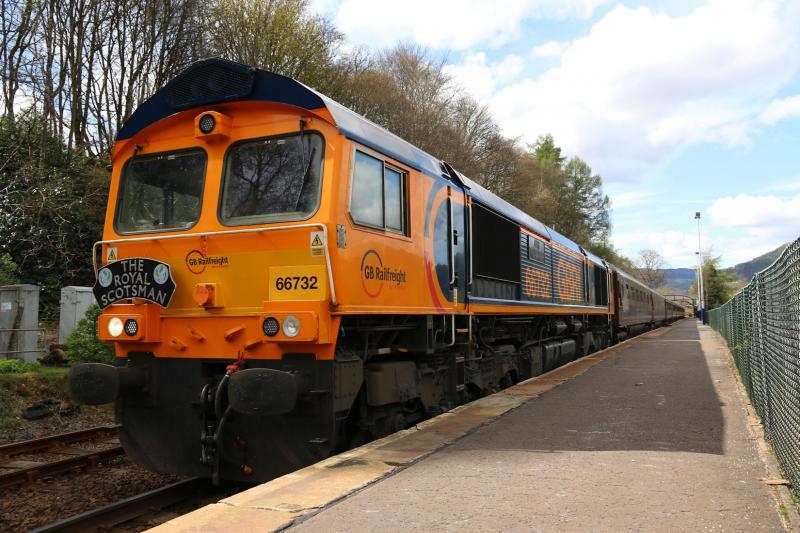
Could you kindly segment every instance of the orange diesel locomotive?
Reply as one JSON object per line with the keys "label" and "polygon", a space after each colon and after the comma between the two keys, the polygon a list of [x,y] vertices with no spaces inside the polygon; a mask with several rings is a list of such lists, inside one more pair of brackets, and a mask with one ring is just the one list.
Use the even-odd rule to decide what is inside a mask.
{"label": "orange diesel locomotive", "polygon": [[337,451],[389,433],[602,348],[623,337],[682,316],[682,310],[596,256],[481,187],[447,165],[295,80],[216,58],[193,64],[138,108],[118,133],[103,241],[95,244],[96,298],[102,308],[98,335],[116,346],[117,365],[84,364],[71,370],[69,387],[76,401],[97,404],[115,401],[121,440],[128,454],[151,470],[259,482],[321,459]]}

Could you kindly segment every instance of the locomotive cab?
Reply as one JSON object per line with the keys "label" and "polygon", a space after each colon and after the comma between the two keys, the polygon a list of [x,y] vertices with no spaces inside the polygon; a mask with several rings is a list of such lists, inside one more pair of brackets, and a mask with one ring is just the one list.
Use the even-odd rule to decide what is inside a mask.
{"label": "locomotive cab", "polygon": [[[333,153],[340,149],[339,134],[320,105],[317,113],[284,103],[253,101],[225,101],[237,87],[236,74],[255,84],[252,70],[225,62],[207,62],[189,69],[155,98],[158,107],[169,107],[165,117],[152,121],[153,109],[142,106],[122,128],[112,156],[113,168],[104,239],[95,245],[97,280],[94,293],[103,310],[98,326],[99,339],[115,343],[117,366],[90,364],[76,367],[70,375],[70,393],[78,402],[94,404],[115,401],[122,443],[134,459],[157,471],[263,480],[327,456],[333,448],[333,356],[338,319],[330,315],[336,300],[327,239],[332,207],[337,202]],[[282,445],[286,433],[297,437],[293,445]],[[279,451],[266,457],[255,449]],[[198,101],[215,99],[219,102],[198,106]]]}

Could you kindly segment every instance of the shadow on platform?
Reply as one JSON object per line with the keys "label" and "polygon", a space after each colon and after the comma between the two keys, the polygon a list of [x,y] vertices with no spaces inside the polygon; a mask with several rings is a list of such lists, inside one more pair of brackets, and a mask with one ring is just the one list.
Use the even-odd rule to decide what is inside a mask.
{"label": "shadow on platform", "polygon": [[662,335],[650,338],[641,338],[586,373],[536,398],[457,445],[461,450],[512,451],[528,451],[536,453],[553,453],[562,450],[607,451],[614,450],[678,451],[717,454],[723,454],[724,424],[720,401],[710,375],[707,358],[703,351],[697,327],[693,320],[683,320]]}

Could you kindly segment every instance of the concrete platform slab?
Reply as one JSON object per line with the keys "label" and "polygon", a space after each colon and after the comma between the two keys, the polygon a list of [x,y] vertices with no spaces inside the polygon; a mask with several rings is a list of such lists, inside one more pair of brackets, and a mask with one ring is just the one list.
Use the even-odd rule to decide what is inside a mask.
{"label": "concrete platform slab", "polygon": [[713,332],[688,320],[658,335],[649,334],[622,348],[578,378],[568,380],[447,447],[308,518],[299,518],[291,529],[301,531],[659,531],[784,531],[775,499],[761,480],[767,473],[748,425],[744,406],[728,364],[727,353],[715,340]]}
{"label": "concrete platform slab", "polygon": [[[727,351],[707,328],[699,332],[694,321],[685,321],[671,328],[662,328],[424,422],[416,426],[231,497],[160,526],[153,531],[270,531],[290,526],[305,531],[398,531],[420,530],[519,531],[588,530],[597,531],[642,530],[782,530],[776,502],[760,479],[767,477],[753,438],[746,425],[743,405],[728,364]],[[235,522],[236,511],[242,511],[242,521]]]}

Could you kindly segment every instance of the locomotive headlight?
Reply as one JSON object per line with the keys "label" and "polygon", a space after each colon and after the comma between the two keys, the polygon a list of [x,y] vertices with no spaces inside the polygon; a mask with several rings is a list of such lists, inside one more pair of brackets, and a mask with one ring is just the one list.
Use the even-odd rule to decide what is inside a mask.
{"label": "locomotive headlight", "polygon": [[285,317],[282,324],[282,330],[285,336],[290,338],[294,338],[299,334],[300,330],[300,321],[295,317],[291,315]]}
{"label": "locomotive headlight", "polygon": [[212,132],[216,126],[216,122],[215,117],[211,114],[204,114],[200,119],[198,127],[202,133],[207,134]]}
{"label": "locomotive headlight", "polygon": [[121,319],[117,317],[114,317],[109,320],[108,325],[108,331],[111,336],[116,337],[120,336],[122,334],[124,327],[123,323]]}

